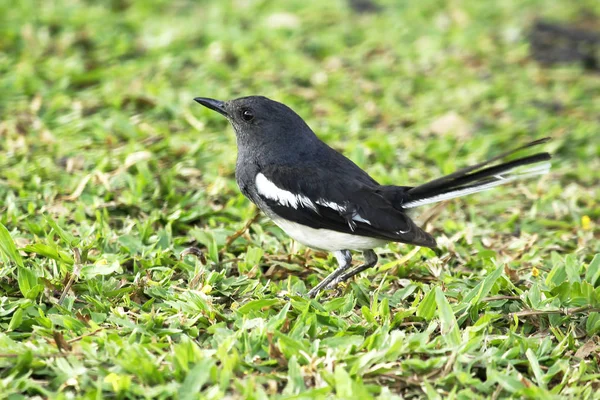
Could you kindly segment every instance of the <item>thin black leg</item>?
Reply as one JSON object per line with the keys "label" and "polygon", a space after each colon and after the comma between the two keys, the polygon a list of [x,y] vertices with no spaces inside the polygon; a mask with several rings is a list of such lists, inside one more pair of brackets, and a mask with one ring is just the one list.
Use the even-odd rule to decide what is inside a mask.
{"label": "thin black leg", "polygon": [[352,256],[349,250],[342,250],[334,252],[334,253],[339,265],[337,269],[335,270],[312,289],[307,294],[309,298],[313,298],[325,287],[332,281],[336,279],[351,267]]}
{"label": "thin black leg", "polygon": [[343,273],[339,275],[328,284],[327,288],[332,289],[336,287],[340,283],[345,281],[359,273],[363,271],[376,265],[378,258],[376,254],[373,250],[367,250],[363,252],[365,263],[361,265],[350,271]]}

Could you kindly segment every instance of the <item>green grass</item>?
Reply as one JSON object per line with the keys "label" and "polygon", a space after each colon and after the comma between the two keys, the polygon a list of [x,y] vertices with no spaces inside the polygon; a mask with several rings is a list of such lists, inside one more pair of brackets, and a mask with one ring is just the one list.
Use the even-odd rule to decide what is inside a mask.
{"label": "green grass", "polygon": [[[600,14],[597,0],[458,1],[382,2],[380,13],[357,15],[343,1],[146,1],[0,1],[0,345],[0,398],[204,398],[208,399],[321,398],[599,398],[600,248],[600,78],[575,64],[544,68],[529,58],[527,31],[536,17],[569,22]],[[302,115],[319,135],[385,184],[415,185],[538,137],[553,136],[547,148],[555,154],[552,173],[544,178],[453,201],[426,228],[439,239],[440,252],[394,244],[378,250],[381,263],[339,290],[313,300],[280,293],[305,293],[336,266],[333,257],[297,246],[263,216],[231,244],[226,240],[254,217],[255,209],[239,192],[234,181],[235,137],[224,119],[192,102],[195,95],[225,99],[259,93],[288,104]],[[202,248],[205,257],[179,256],[190,245]],[[61,294],[76,271],[79,275],[60,305]]]}

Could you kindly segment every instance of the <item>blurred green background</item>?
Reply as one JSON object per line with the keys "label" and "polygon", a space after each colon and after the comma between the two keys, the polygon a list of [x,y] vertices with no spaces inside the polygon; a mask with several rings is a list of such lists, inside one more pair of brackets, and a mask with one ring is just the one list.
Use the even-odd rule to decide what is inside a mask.
{"label": "blurred green background", "polygon": [[[600,6],[597,0],[455,1],[178,1],[0,1],[0,223],[0,239],[0,398],[142,397],[183,398],[240,398],[454,397],[458,398],[566,396],[581,398],[597,396],[599,373],[597,361],[600,298],[598,226],[600,215],[600,75],[594,63],[600,41],[583,43],[592,59],[549,65],[532,58],[532,28],[539,19],[594,33],[600,32]],[[299,247],[263,217],[231,244],[226,239],[253,217],[254,208],[239,192],[234,181],[235,135],[224,119],[192,101],[195,96],[229,99],[258,93],[285,103],[299,113],[322,139],[354,160],[382,184],[414,185],[534,139],[550,135],[554,140],[545,147],[555,154],[552,173],[538,180],[451,202],[427,228],[440,239],[440,252],[392,244],[380,251],[382,268],[366,272],[334,297],[330,292],[318,302],[295,297],[290,302],[276,296],[283,291],[304,293],[331,270],[335,260]],[[190,245],[201,247],[207,259],[179,258],[181,251]],[[82,270],[61,306],[57,302],[74,270]],[[563,50],[579,46],[570,39],[550,36]]]}

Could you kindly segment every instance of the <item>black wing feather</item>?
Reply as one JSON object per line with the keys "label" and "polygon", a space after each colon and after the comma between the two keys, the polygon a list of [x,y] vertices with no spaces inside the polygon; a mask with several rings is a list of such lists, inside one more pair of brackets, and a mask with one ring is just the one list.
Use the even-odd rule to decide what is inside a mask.
{"label": "black wing feather", "polygon": [[[435,247],[436,243],[434,238],[420,228],[400,209],[395,208],[392,203],[379,193],[382,187],[373,181],[355,180],[330,170],[271,165],[261,169],[261,173],[279,188],[290,192],[308,197],[315,204],[315,209],[300,206],[295,209],[281,204],[274,200],[261,196],[261,200],[275,213],[282,218],[317,229],[327,229],[340,232],[429,247]],[[343,207],[342,210],[327,205],[329,202]],[[360,220],[369,220],[369,224]],[[359,219],[353,218],[358,215]]]}

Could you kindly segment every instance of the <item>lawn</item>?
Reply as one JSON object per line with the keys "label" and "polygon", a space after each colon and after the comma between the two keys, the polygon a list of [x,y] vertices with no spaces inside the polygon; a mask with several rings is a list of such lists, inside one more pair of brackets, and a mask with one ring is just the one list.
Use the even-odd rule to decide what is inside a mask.
{"label": "lawn", "polygon": [[[381,0],[372,8],[369,1],[270,1],[0,0],[0,398],[310,399],[359,399],[600,398],[600,74],[576,62],[545,66],[532,59],[528,37],[536,19],[599,27],[600,5],[597,0],[407,1]],[[544,177],[452,201],[435,210],[425,228],[438,239],[438,251],[397,244],[378,249],[380,264],[338,289],[309,300],[303,295],[336,266],[334,257],[295,244],[241,195],[234,180],[236,137],[225,119],[193,102],[195,96],[228,99],[258,93],[288,104],[330,145],[343,152],[382,184],[416,185],[537,138],[552,136],[545,149],[554,153],[552,172]],[[202,250],[201,254],[183,252],[191,246]]]}

